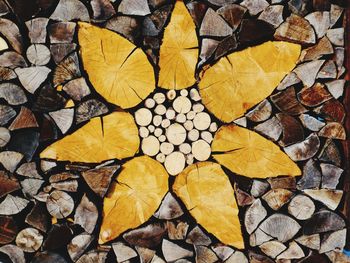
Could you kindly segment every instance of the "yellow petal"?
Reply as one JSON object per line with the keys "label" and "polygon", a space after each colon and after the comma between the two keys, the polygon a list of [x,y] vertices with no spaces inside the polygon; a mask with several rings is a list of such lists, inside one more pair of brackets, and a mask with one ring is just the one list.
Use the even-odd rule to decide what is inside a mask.
{"label": "yellow petal", "polygon": [[114,158],[121,159],[133,156],[137,152],[140,143],[137,128],[133,118],[129,113],[123,112],[115,112],[101,118],[97,117],[92,119],[80,129],[47,147],[40,155],[41,158],[46,158],[55,159],[60,161],[83,162],[91,162],[95,163]]}
{"label": "yellow petal", "polygon": [[142,156],[133,159],[124,164],[121,172],[112,184],[108,194],[104,199],[103,216],[99,239],[100,245],[117,237],[126,230],[137,227],[148,220],[158,208],[164,196],[168,190],[168,175],[161,164],[148,156]]}
{"label": "yellow petal", "polygon": [[243,248],[244,244],[242,235],[240,222],[238,216],[238,207],[234,195],[234,191],[227,176],[224,172],[219,164],[210,162],[201,162],[187,167],[184,171],[177,176],[174,184],[173,189],[177,196],[183,201],[193,217],[209,232],[216,236],[223,243],[234,246],[238,248]]}
{"label": "yellow petal", "polygon": [[119,106],[125,109],[136,106],[154,90],[155,86],[155,80],[153,67],[148,60],[146,54],[139,48],[118,34],[108,30],[97,27],[87,23],[79,23],[78,38],[83,66],[87,73],[92,84],[98,93],[102,95],[106,100]]}
{"label": "yellow petal", "polygon": [[212,145],[212,154],[215,160],[235,173],[252,178],[254,177],[261,178],[273,177],[281,175],[297,176],[302,174],[299,168],[283,151],[282,153],[278,146],[256,133],[247,129],[232,124],[230,125],[222,126],[215,135]]}
{"label": "yellow petal", "polygon": [[159,65],[160,69],[159,76],[159,86],[166,89],[182,89],[191,86],[196,82],[195,75],[195,70],[198,57],[198,41],[195,29],[195,25],[185,5],[182,1],[176,1],[174,9],[171,15],[170,22],[166,28],[164,34],[163,42],[160,49]]}
{"label": "yellow petal", "polygon": [[203,73],[203,76],[199,84],[200,93],[204,104],[208,110],[212,112],[216,117],[224,122],[230,122],[241,116],[250,108],[269,96],[284,77],[288,73],[294,68],[298,59],[301,49],[300,45],[284,42],[267,42],[258,46],[245,49],[245,50],[233,53],[221,59],[213,66]]}

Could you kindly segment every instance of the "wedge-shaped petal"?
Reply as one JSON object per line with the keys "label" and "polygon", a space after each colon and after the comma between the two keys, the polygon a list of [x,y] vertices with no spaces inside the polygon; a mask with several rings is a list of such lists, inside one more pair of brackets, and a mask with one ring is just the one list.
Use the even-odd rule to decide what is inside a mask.
{"label": "wedge-shaped petal", "polygon": [[278,146],[256,133],[247,129],[232,124],[230,125],[222,126],[215,135],[212,145],[212,152],[215,160],[235,173],[252,178],[254,177],[261,178],[273,177],[281,175],[297,176],[302,174],[298,166],[284,153],[280,150]]}
{"label": "wedge-shaped petal", "polygon": [[94,26],[87,23],[79,23],[78,39],[81,50],[81,55],[84,68],[88,74],[90,80],[97,92],[110,102],[118,105],[123,108],[128,108],[136,106],[154,90],[155,86],[155,79],[153,67],[148,60],[146,54],[140,49],[126,39],[111,31]]}
{"label": "wedge-shaped petal", "polygon": [[160,49],[159,65],[160,69],[159,76],[159,86],[166,89],[182,89],[191,86],[196,82],[195,75],[195,70],[198,57],[198,41],[195,29],[195,25],[185,5],[182,1],[176,1],[169,23],[165,30],[164,35],[163,42]]}
{"label": "wedge-shaped petal", "polygon": [[124,164],[121,172],[112,184],[108,194],[104,199],[103,216],[99,239],[100,244],[107,242],[117,237],[126,230],[135,228],[147,221],[157,209],[168,190],[168,175],[163,166],[155,160],[146,156],[141,156],[133,159]]}
{"label": "wedge-shaped petal", "polygon": [[209,232],[216,236],[223,243],[234,246],[238,248],[243,248],[244,244],[241,230],[241,226],[238,215],[238,209],[234,194],[234,191],[227,176],[224,172],[219,164],[210,162],[201,162],[187,167],[183,172],[178,175],[173,186],[173,189],[177,196],[180,197],[194,218]]}
{"label": "wedge-shaped petal", "polygon": [[115,112],[111,114],[100,118],[97,117],[92,119],[84,126],[70,135],[69,135],[47,147],[40,155],[41,158],[48,158],[63,161],[95,163],[114,158],[121,159],[133,156],[137,152],[140,143],[137,128],[133,118],[129,113],[123,112]]}
{"label": "wedge-shaped petal", "polygon": [[216,64],[205,71],[199,84],[200,93],[204,104],[216,117],[224,122],[230,122],[241,116],[249,109],[270,95],[286,74],[294,68],[299,56],[301,48],[300,45],[284,42],[272,42],[270,41],[255,47],[248,48],[238,52],[233,53],[219,60]]}

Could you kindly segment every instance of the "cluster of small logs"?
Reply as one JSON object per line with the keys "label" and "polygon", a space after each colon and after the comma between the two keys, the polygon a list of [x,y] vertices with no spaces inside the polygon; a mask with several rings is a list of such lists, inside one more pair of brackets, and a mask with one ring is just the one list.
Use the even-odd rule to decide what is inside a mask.
{"label": "cluster of small logs", "polygon": [[[198,68],[203,68],[231,52],[269,40],[281,40],[302,44],[302,53],[298,65],[280,84],[272,95],[234,122],[253,130],[274,141],[303,169],[301,178],[281,177],[264,180],[237,179],[235,190],[246,241],[246,249],[241,251],[223,244],[197,224],[177,198],[170,192],[165,196],[159,209],[147,223],[138,228],[126,232],[118,239],[104,245],[98,245],[98,236],[102,213],[102,201],[113,179],[120,171],[120,161],[114,160],[96,165],[74,164],[40,159],[38,153],[49,144],[76,130],[94,117],[105,115],[113,109],[93,88],[81,65],[76,33],[79,21],[91,22],[122,35],[143,49],[156,65],[163,33],[175,2],[171,0],[25,0],[0,0],[0,204],[0,262],[31,263],[150,262],[154,263],[169,262],[285,263],[294,262],[350,262],[349,258],[341,252],[346,243],[346,221],[338,211],[343,195],[341,179],[344,162],[338,141],[345,139],[344,121],[345,111],[341,101],[345,87],[343,1],[323,0],[200,0],[184,1],[198,29],[200,52]],[[176,174],[188,164],[208,159],[211,151],[210,146],[213,134],[221,123],[203,109],[196,87],[180,91],[156,91],[141,106],[131,109],[139,128],[143,152],[162,162],[170,174]]]}
{"label": "cluster of small logs", "polygon": [[211,156],[211,149],[210,145],[213,139],[213,136],[217,129],[217,123],[211,121],[210,115],[204,111],[204,106],[200,102],[201,98],[197,89],[193,88],[189,90],[184,89],[180,91],[171,90],[166,93],[157,93],[145,100],[144,107],[136,110],[135,115],[136,123],[140,126],[139,130],[139,134],[142,139],[141,147],[144,154],[155,157],[159,162],[163,163],[166,169],[170,175],[175,175],[179,173],[184,169],[186,164],[189,165],[196,161],[205,161]]}

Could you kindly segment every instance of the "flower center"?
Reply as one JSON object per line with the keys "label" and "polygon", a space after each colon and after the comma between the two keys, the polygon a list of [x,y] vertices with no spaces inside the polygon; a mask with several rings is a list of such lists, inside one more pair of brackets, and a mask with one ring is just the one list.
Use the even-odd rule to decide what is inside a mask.
{"label": "flower center", "polygon": [[169,174],[174,175],[179,173],[188,165],[192,164],[197,161],[205,161],[211,156],[211,149],[210,145],[213,139],[213,134],[217,129],[217,123],[213,121],[210,115],[206,112],[199,93],[195,87],[189,90],[185,89],[179,91],[171,90],[162,92],[158,92],[146,99],[142,108],[138,109],[135,113],[135,118],[136,122],[139,127],[139,134],[142,140],[141,147],[144,154],[153,157],[160,162],[163,163]]}

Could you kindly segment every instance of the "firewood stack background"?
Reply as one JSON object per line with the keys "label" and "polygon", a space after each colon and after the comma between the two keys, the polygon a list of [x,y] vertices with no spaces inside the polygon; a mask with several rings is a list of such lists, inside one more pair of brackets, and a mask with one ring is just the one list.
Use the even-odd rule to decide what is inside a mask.
{"label": "firewood stack background", "polygon": [[[172,192],[168,192],[154,216],[138,228],[127,231],[114,241],[99,246],[98,239],[102,217],[103,198],[108,191],[111,182],[121,170],[122,163],[118,160],[95,164],[60,162],[39,157],[40,152],[53,142],[76,130],[92,118],[105,115],[115,109],[92,86],[81,62],[77,34],[78,21],[88,22],[118,33],[143,49],[156,68],[163,34],[175,1],[164,0],[0,0],[0,148],[0,261],[17,263],[120,262],[193,262],[204,263],[225,262],[229,263],[350,262],[343,249],[350,249],[347,228],[349,222],[341,212],[344,202],[344,169],[346,161],[341,143],[346,139],[345,123],[346,113],[342,102],[345,92],[345,30],[345,1],[317,0],[220,0],[186,1],[186,5],[196,25],[200,48],[198,68],[204,68],[230,53],[261,44],[269,40],[280,40],[302,44],[302,54],[295,69],[284,78],[272,94],[234,123],[255,131],[279,145],[302,170],[302,176],[252,179],[235,175],[234,185],[246,248],[241,250],[223,244],[199,225],[186,209],[184,205]],[[143,141],[143,151],[164,163],[165,154],[159,156],[163,125],[169,127],[166,112],[170,106],[165,101],[164,118],[159,120],[159,135]],[[148,100],[133,109],[137,125],[151,117],[146,106],[176,95],[158,90],[150,95]],[[210,143],[220,121],[212,118],[202,141]],[[193,104],[201,105],[197,87],[185,94]],[[156,128],[139,127],[140,138],[147,138]],[[201,160],[207,152],[198,146],[194,159]],[[176,158],[166,166],[169,173],[177,169]],[[201,115],[199,122],[209,122]],[[173,152],[170,144],[164,151]],[[195,128],[189,124],[188,133]],[[196,142],[198,134],[193,137]]]}

